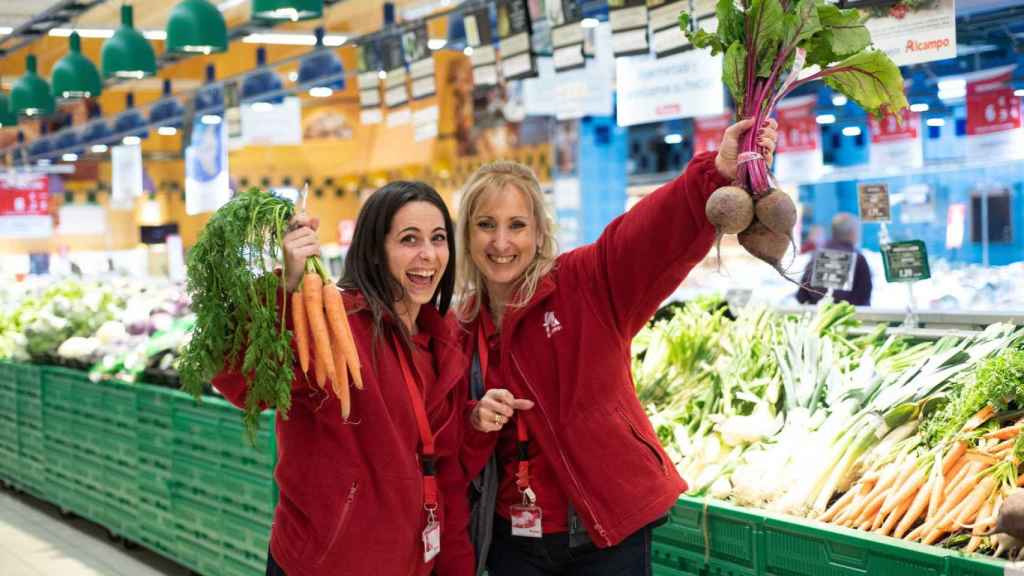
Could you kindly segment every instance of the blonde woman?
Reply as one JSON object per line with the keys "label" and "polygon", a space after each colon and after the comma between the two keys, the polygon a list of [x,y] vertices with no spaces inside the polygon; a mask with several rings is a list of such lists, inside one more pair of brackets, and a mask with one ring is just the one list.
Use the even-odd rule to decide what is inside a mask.
{"label": "blonde woman", "polygon": [[[705,203],[711,192],[735,178],[739,138],[753,123],[743,120],[726,130],[719,152],[695,156],[681,176],[657,190],[610,224],[595,243],[557,256],[552,219],[546,214],[537,178],[526,166],[501,161],[480,168],[464,187],[458,229],[458,291],[467,350],[474,358],[471,380],[470,424],[463,451],[463,462],[476,490],[471,530],[478,553],[478,574],[486,567],[491,576],[585,574],[593,576],[650,574],[650,530],[663,518],[687,486],[663,451],[637,398],[630,372],[630,340],[710,249],[716,233],[705,217]],[[774,150],[776,134],[773,120],[759,133],[759,142],[768,155]]]}

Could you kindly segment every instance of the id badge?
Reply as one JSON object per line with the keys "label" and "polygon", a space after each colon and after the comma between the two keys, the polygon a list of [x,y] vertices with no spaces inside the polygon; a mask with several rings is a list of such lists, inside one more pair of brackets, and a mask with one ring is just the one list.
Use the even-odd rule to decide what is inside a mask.
{"label": "id badge", "polygon": [[536,538],[540,538],[543,536],[542,525],[542,510],[538,507],[534,505],[514,505],[510,507],[511,517],[511,531],[513,536]]}
{"label": "id badge", "polygon": [[436,521],[430,521],[424,530],[422,535],[424,547],[424,563],[429,563],[433,558],[437,556],[440,551],[441,544],[440,529],[440,524]]}

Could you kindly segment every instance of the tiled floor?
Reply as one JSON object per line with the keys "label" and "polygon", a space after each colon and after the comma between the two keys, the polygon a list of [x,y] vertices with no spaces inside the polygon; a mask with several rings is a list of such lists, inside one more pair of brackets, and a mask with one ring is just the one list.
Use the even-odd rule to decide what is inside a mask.
{"label": "tiled floor", "polygon": [[141,547],[129,551],[109,538],[105,529],[82,518],[63,518],[55,506],[24,494],[16,494],[8,489],[0,488],[0,575],[7,576],[189,576],[188,569]]}

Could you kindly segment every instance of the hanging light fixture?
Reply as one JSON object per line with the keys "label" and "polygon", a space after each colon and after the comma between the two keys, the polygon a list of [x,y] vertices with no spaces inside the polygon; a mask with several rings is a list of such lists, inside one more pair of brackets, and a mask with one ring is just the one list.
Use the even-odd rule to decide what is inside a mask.
{"label": "hanging light fixture", "polygon": [[228,39],[226,23],[220,11],[207,0],[182,0],[170,13],[166,29],[167,36],[166,48],[169,53],[192,53],[207,54],[227,51]]}
{"label": "hanging light fixture", "polygon": [[252,0],[252,18],[268,20],[287,20],[294,21],[321,18],[323,11],[323,0]]}
{"label": "hanging light fixture", "polygon": [[341,60],[333,50],[325,48],[323,43],[324,33],[324,28],[317,28],[315,32],[316,38],[316,48],[313,53],[303,59],[300,65],[296,82],[301,89],[309,91],[310,95],[317,97],[331,96],[332,92],[345,89],[345,72]]}
{"label": "hanging light fixture", "polygon": [[121,9],[122,24],[110,39],[105,42],[102,48],[101,56],[103,77],[133,78],[137,79],[156,74],[156,60],[153,48],[140,32],[133,27],[133,13],[131,5],[123,5]]}
{"label": "hanging light fixture", "polygon": [[81,53],[81,40],[78,32],[73,32],[69,38],[70,50],[64,57],[59,60],[52,70],[51,79],[54,94],[57,98],[72,99],[86,98],[99,96],[102,90],[102,84],[99,72],[94,64]]}
{"label": "hanging light fixture", "polygon": [[10,101],[7,94],[0,92],[0,128],[15,126],[17,123],[17,116],[12,110]]}
{"label": "hanging light fixture", "polygon": [[37,63],[35,55],[29,55],[26,59],[26,72],[14,84],[11,91],[11,105],[15,114],[21,114],[29,116],[52,114],[56,105],[48,83],[37,74]]}
{"label": "hanging light fixture", "polygon": [[260,46],[257,50],[257,68],[245,77],[241,90],[241,101],[247,103],[254,103],[277,104],[283,102],[284,96],[282,90],[283,84],[278,74],[266,66],[266,49]]}
{"label": "hanging light fixture", "polygon": [[181,126],[184,113],[184,109],[180,102],[172,93],[170,79],[164,79],[163,84],[163,95],[160,101],[159,101],[150,108],[149,122],[158,127],[158,134],[166,136],[175,135]]}
{"label": "hanging light fixture", "polygon": [[219,119],[224,110],[224,93],[222,85],[216,81],[215,66],[212,64],[208,64],[206,70],[206,84],[196,92],[194,100],[195,115],[205,122],[208,116],[211,122],[214,117]]}

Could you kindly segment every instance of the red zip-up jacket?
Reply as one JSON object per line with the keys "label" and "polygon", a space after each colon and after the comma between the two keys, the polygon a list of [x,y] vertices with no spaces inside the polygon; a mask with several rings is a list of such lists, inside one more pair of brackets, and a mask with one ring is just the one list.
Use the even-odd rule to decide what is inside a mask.
{"label": "red zip-up jacket", "polygon": [[[526,424],[531,440],[546,457],[555,478],[534,478],[533,482],[556,481],[573,504],[596,546],[610,547],[667,513],[687,486],[662,448],[636,394],[631,372],[630,341],[712,247],[716,233],[704,214],[706,201],[715,189],[729,182],[715,168],[713,152],[696,156],[681,176],[658,189],[608,225],[598,241],[560,256],[553,270],[542,279],[533,298],[525,306],[506,308],[501,333],[501,379],[515,396],[535,401],[533,409],[516,413]],[[469,428],[461,456],[469,478],[478,475],[493,452],[499,434],[481,433]],[[468,325],[462,339],[468,355],[474,353],[476,322]]]}
{"label": "red zip-up jacket", "polygon": [[[296,362],[291,408],[286,419],[276,416],[278,462],[275,473],[280,495],[273,522],[270,547],[275,560],[289,576],[368,576],[373,575],[426,576],[434,569],[439,576],[467,576],[473,574],[473,551],[465,531],[448,529],[452,521],[464,527],[468,513],[464,476],[456,455],[463,433],[462,409],[468,397],[464,379],[469,363],[456,338],[457,325],[450,317],[442,317],[433,306],[422,306],[416,322],[420,333],[414,339],[429,342],[429,351],[417,346],[414,366],[421,386],[426,387],[425,404],[436,447],[442,533],[442,553],[429,564],[424,564],[422,535],[427,519],[423,501],[423,480],[418,450],[421,442],[409,394],[403,378],[392,335],[398,328],[393,319],[385,319],[381,336],[375,340],[371,315],[361,294],[343,294],[352,332],[362,363],[363,390],[352,389],[350,424],[343,423],[336,395],[320,390],[311,377],[308,381]],[[212,384],[235,406],[245,405],[246,381],[237,371],[227,370],[214,378]]]}

